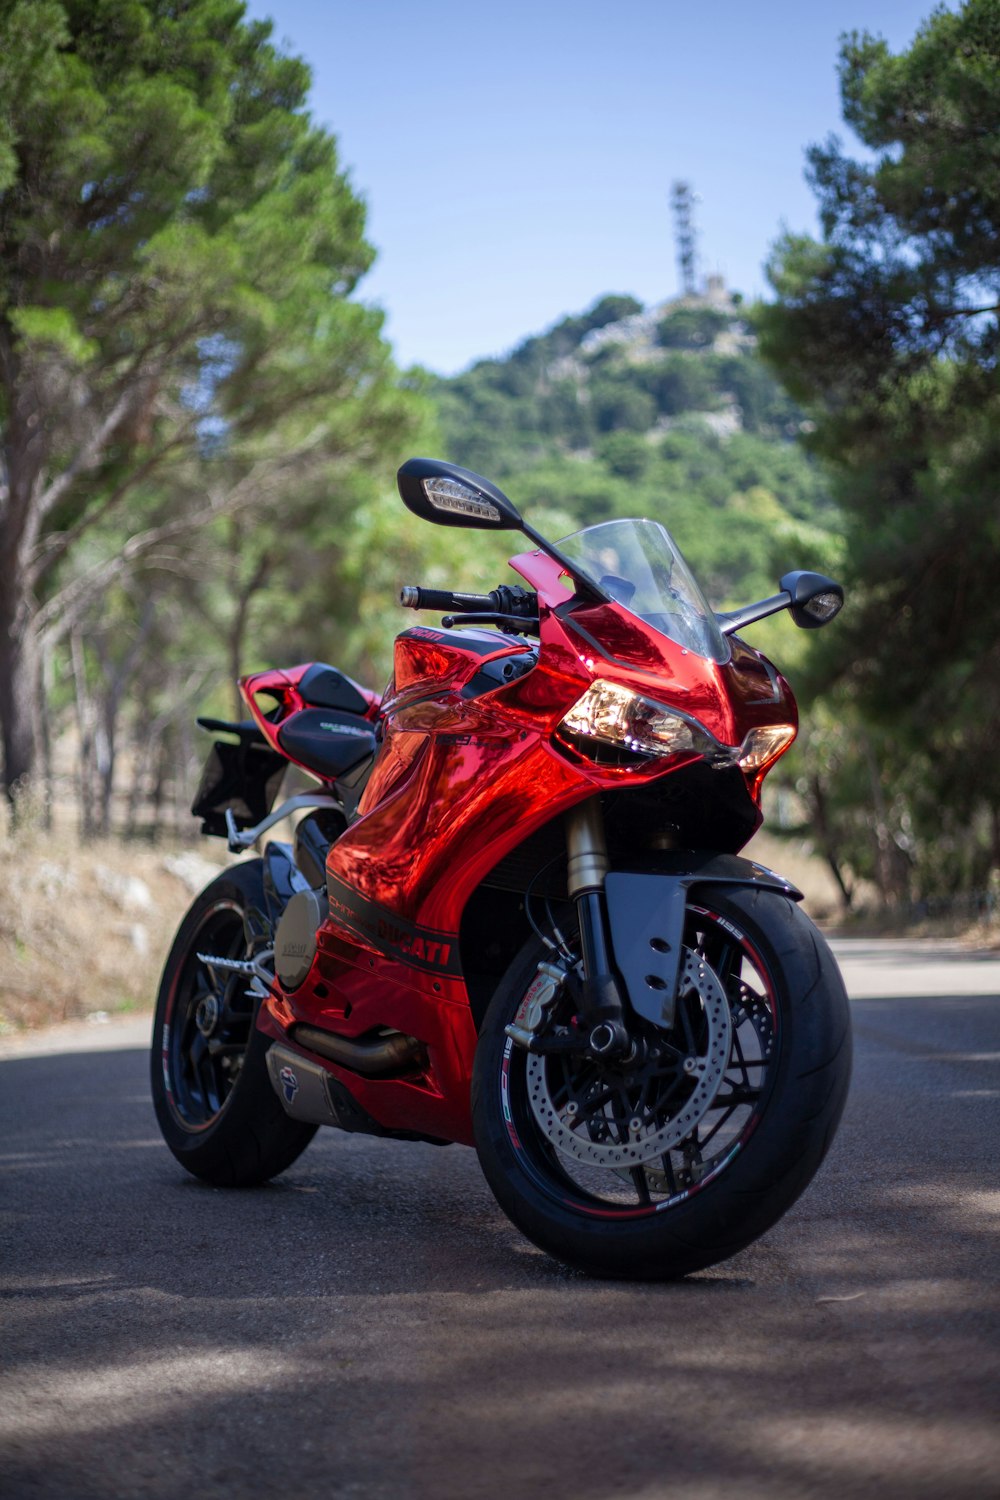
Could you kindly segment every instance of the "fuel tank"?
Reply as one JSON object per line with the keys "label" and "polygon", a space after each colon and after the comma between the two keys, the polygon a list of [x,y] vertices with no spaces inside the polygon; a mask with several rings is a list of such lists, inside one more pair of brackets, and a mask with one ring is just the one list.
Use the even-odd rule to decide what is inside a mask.
{"label": "fuel tank", "polygon": [[[523,638],[499,633],[495,630],[450,631],[417,625],[405,631],[395,641],[393,680],[382,709],[397,709],[426,694],[439,693],[450,686],[459,691],[467,689],[463,696],[473,696],[477,688],[485,690],[511,681],[535,661],[535,653]],[[482,683],[474,681],[482,673]]]}

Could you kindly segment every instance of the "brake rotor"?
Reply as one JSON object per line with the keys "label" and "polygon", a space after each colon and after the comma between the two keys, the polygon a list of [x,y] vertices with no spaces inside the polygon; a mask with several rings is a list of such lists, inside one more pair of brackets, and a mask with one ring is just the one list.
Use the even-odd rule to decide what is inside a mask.
{"label": "brake rotor", "polygon": [[[678,1005],[695,996],[705,1023],[698,1051],[686,1054],[673,1078],[663,1082],[666,1094],[676,1094],[678,1078],[685,1077],[693,1086],[679,1099],[648,1097],[654,1069],[662,1073],[658,1058],[632,1069],[625,1063],[603,1069],[589,1089],[596,1098],[594,1110],[582,1110],[574,1098],[558,1106],[552,1096],[552,1082],[559,1083],[556,1060],[543,1054],[529,1053],[525,1064],[529,1103],[539,1127],[558,1151],[587,1165],[616,1169],[639,1166],[661,1158],[689,1136],[712,1106],[729,1061],[732,1039],[730,1006],[720,980],[700,955],[684,948],[678,977]],[[600,1097],[617,1091],[620,1103],[628,1091],[636,1095],[629,1108],[627,1124],[623,1127],[620,1114],[609,1113],[609,1101]],[[587,1059],[582,1066],[593,1068],[593,1060]]]}

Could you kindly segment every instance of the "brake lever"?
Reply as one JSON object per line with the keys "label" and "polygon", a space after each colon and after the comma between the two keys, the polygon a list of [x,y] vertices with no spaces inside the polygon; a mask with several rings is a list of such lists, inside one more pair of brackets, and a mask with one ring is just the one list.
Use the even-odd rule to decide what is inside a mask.
{"label": "brake lever", "polygon": [[491,624],[499,626],[514,634],[527,634],[538,633],[538,617],[527,617],[488,612],[444,616],[442,620],[442,628],[451,629],[457,626],[473,624]]}

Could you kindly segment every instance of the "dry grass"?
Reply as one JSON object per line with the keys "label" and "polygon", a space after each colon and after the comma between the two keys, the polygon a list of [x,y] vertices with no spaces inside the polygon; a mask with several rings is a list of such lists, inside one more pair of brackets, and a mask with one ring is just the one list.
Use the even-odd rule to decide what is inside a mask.
{"label": "dry grass", "polygon": [[213,876],[227,859],[222,841],[204,841],[197,849],[163,846],[154,848],[109,839],[81,845],[69,834],[47,834],[30,825],[15,836],[3,828],[0,835],[0,1034],[108,1012],[139,1011],[152,1007],[163,962],[177,926],[195,891]]}

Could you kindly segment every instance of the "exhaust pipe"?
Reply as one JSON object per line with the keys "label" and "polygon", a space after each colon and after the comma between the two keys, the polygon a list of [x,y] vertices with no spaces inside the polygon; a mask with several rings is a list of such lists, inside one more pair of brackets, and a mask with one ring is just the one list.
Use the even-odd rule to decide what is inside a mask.
{"label": "exhaust pipe", "polygon": [[298,1024],[290,1029],[289,1036],[292,1041],[316,1054],[367,1077],[380,1077],[426,1067],[428,1059],[424,1045],[416,1039],[397,1032],[389,1035],[365,1039],[350,1039],[307,1024]]}

